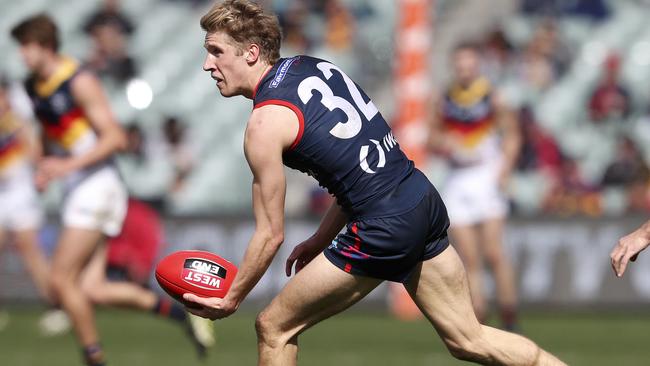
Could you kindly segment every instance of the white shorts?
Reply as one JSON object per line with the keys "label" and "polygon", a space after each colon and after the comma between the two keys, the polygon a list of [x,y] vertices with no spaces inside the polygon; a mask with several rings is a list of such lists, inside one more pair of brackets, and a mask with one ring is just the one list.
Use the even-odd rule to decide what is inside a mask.
{"label": "white shorts", "polygon": [[442,194],[443,199],[447,208],[451,226],[461,226],[472,225],[490,219],[504,218],[508,213],[508,200],[499,187],[498,178],[500,171],[501,164],[499,160],[469,167],[450,169]]}
{"label": "white shorts", "polygon": [[0,226],[4,229],[12,231],[35,230],[41,226],[43,219],[43,214],[38,195],[34,187],[30,176],[25,180],[22,179],[18,182],[5,182],[0,183]]}
{"label": "white shorts", "polygon": [[70,227],[101,231],[108,236],[117,236],[121,231],[127,208],[128,194],[116,170],[112,167],[104,167],[95,172],[91,173],[73,186],[67,188],[62,210],[62,222],[65,227]]}

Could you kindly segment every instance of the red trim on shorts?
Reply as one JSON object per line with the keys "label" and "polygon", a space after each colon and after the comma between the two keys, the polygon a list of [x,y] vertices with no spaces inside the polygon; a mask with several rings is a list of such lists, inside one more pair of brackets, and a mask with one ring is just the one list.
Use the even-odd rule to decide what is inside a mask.
{"label": "red trim on shorts", "polygon": [[253,93],[252,99],[254,99],[257,94],[258,89],[261,83],[262,82],[273,67],[274,66],[270,66],[263,74],[259,80],[258,81],[254,88]]}
{"label": "red trim on shorts", "polygon": [[358,251],[360,251],[361,243],[361,239],[358,234],[358,227],[356,222],[352,224],[351,230],[355,237],[354,240],[354,248]]}
{"label": "red trim on shorts", "polygon": [[352,268],[351,264],[350,263],[346,263],[344,270],[345,272],[350,273]]}
{"label": "red trim on shorts", "polygon": [[297,146],[302,138],[304,131],[304,117],[302,111],[294,104],[290,102],[284,100],[274,99],[270,99],[255,105],[253,109],[256,109],[268,105],[277,105],[286,107],[292,110],[296,115],[298,119],[299,123],[299,130],[295,139],[289,149],[292,150]]}

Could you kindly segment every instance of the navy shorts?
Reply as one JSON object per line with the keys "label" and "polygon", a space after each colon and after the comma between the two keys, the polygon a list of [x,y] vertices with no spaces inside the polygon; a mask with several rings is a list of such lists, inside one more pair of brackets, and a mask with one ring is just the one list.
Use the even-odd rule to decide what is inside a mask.
{"label": "navy shorts", "polygon": [[337,236],[324,252],[329,261],[346,272],[353,274],[397,282],[406,282],[414,268],[421,262],[436,256],[450,246],[447,232],[449,221],[446,209],[437,191],[431,184],[420,202],[414,207],[404,213],[383,217],[354,219],[347,224],[347,230]]}

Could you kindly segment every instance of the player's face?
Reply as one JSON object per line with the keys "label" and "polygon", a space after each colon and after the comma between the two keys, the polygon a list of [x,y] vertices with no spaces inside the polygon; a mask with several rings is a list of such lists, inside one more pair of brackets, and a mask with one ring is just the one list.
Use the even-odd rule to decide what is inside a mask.
{"label": "player's face", "polygon": [[230,36],[222,32],[207,33],[204,46],[207,50],[207,54],[203,66],[204,70],[210,72],[211,77],[215,80],[221,94],[226,97],[244,94],[245,81],[247,79],[248,66],[245,56],[242,51],[235,46],[233,41]]}
{"label": "player's face", "polygon": [[476,51],[471,49],[461,49],[456,51],[454,55],[454,68],[456,76],[459,82],[464,83],[470,82],[474,79],[479,76],[479,59],[478,55]]}
{"label": "player's face", "polygon": [[33,72],[37,70],[40,66],[43,61],[45,55],[47,51],[44,47],[34,42],[28,42],[30,43],[21,44],[19,49],[22,58],[25,64],[29,70]]}

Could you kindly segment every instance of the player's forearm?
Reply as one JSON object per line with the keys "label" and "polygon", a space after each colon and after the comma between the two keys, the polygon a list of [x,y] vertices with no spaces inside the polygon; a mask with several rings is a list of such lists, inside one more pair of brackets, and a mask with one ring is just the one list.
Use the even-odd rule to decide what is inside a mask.
{"label": "player's forearm", "polygon": [[514,169],[519,155],[521,144],[519,136],[513,136],[505,140],[503,144],[503,153],[504,159],[502,169],[505,173],[510,174]]}
{"label": "player's forearm", "polygon": [[108,158],[115,153],[118,152],[124,148],[126,144],[126,138],[122,132],[119,130],[117,131],[112,131],[100,137],[96,145],[89,151],[87,153],[72,157],[71,158],[74,165],[75,169],[82,169],[100,162]]}
{"label": "player's forearm", "polygon": [[271,263],[283,241],[283,236],[272,235],[269,231],[257,230],[253,236],[245,253],[244,258],[240,265],[239,269],[232,286],[228,293],[228,297],[234,300],[237,304],[241,303],[262,277]]}
{"label": "player's forearm", "polygon": [[522,142],[522,138],[520,128],[518,122],[518,115],[509,108],[501,106],[497,108],[500,121],[500,125],[504,133],[503,138],[502,149],[504,158],[503,165],[503,169],[506,174],[508,174],[514,170],[520,153]]}
{"label": "player's forearm", "polygon": [[348,218],[336,201],[334,201],[323,218],[314,236],[318,238],[319,242],[322,242],[324,246],[328,245],[340,231],[347,222]]}

